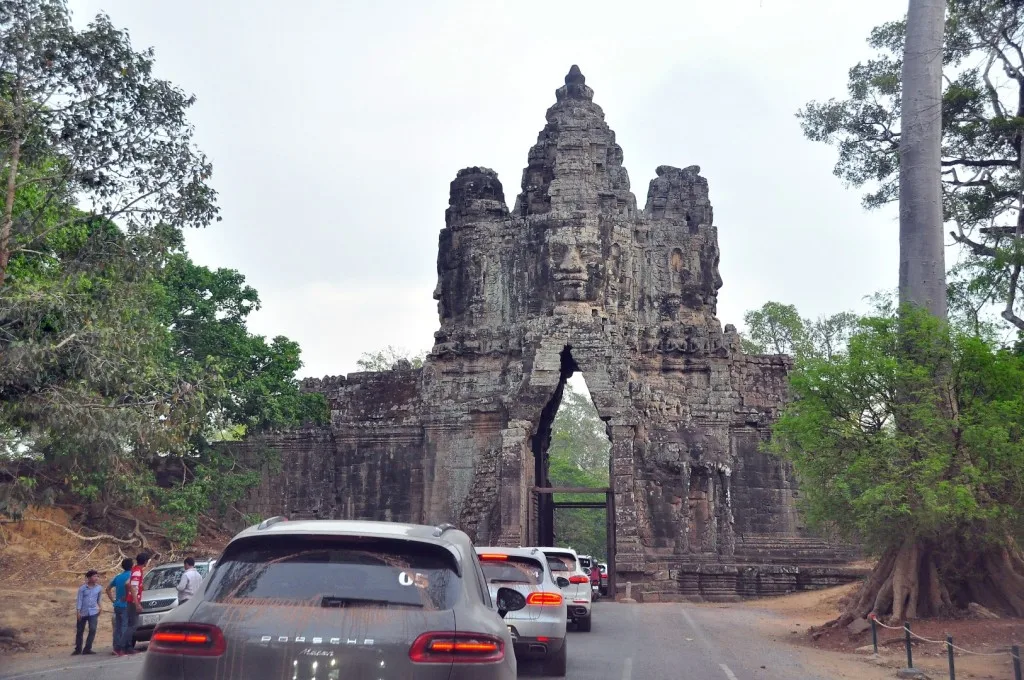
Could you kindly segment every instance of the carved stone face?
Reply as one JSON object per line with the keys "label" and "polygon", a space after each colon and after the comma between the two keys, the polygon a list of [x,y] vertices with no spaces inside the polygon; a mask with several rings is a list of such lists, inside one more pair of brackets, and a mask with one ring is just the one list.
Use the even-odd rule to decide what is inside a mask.
{"label": "carved stone face", "polygon": [[604,263],[597,228],[573,227],[560,227],[549,231],[547,237],[548,266],[551,274],[554,293],[556,301],[596,301],[601,290],[604,277]]}

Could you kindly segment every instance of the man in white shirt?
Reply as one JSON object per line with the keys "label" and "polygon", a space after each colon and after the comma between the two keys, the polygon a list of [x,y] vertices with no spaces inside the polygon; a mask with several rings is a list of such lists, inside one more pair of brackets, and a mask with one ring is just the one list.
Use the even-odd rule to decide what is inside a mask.
{"label": "man in white shirt", "polygon": [[202,577],[195,568],[195,561],[193,557],[189,557],[184,560],[185,569],[176,588],[178,593],[178,605],[182,605],[195,595],[202,581]]}

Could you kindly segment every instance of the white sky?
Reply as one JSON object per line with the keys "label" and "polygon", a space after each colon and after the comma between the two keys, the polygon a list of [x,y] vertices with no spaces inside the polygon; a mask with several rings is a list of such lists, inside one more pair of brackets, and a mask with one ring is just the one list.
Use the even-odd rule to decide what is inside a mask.
{"label": "white sky", "polygon": [[239,269],[260,293],[264,307],[251,318],[250,329],[268,336],[283,334],[301,342],[306,376],[353,372],[361,352],[392,344],[416,350],[429,348],[438,323],[434,299],[437,239],[448,197],[448,185],[460,168],[479,164],[497,170],[511,206],[528,153],[570,65],[578,63],[618,138],[641,206],[656,165],[700,165],[710,184],[722,254],[719,317],[741,327],[742,313],[771,299],[795,304],[805,317],[864,307],[862,297],[897,283],[898,234],[895,210],[866,213],[860,206],[860,191],[846,189],[832,174],[836,151],[804,139],[794,114],[806,101],[844,95],[848,68],[871,54],[865,41],[871,27],[905,13],[903,0],[667,0],[658,2],[435,0],[357,2],[345,0],[69,0],[79,24],[102,10],[131,33],[135,48],[155,47],[158,74],[199,98],[190,116],[197,129],[197,141],[212,160],[224,221],[188,237],[191,254],[201,264]]}

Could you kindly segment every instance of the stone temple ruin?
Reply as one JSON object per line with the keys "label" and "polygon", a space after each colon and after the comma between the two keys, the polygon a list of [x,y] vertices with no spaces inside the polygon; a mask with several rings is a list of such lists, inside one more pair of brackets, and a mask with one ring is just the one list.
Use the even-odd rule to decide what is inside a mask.
{"label": "stone temple ruin", "polygon": [[267,445],[281,454],[282,470],[269,474],[250,500],[249,509],[266,515],[287,512],[310,513],[320,517],[454,523],[484,545],[525,545],[549,543],[553,524],[551,496],[535,490],[546,487],[546,451],[565,380],[577,370],[583,373],[611,442],[610,559],[619,590],[631,580],[634,596],[648,601],[767,594],[844,582],[861,572],[845,567],[850,551],[804,533],[795,509],[796,487],[788,465],[759,449],[784,402],[788,357],[744,355],[736,329],[717,320],[719,249],[707,181],[696,167],[658,166],[643,209],[637,207],[618,143],[579,68],[572,66],[529,156],[520,192],[510,209],[496,172],[477,166],[457,172],[439,239],[437,298],[440,324],[425,366],[305,381],[305,388],[325,393],[333,413],[330,427],[295,430],[239,445],[243,449]]}

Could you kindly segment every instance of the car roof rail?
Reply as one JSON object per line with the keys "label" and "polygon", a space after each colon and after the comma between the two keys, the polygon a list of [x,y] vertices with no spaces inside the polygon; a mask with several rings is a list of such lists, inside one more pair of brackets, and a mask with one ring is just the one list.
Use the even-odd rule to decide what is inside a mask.
{"label": "car roof rail", "polygon": [[284,516],[275,516],[266,519],[259,523],[256,529],[259,530],[263,530],[268,528],[278,523],[288,521],[288,517]]}
{"label": "car roof rail", "polygon": [[445,532],[449,530],[453,530],[457,528],[454,524],[448,523],[443,523],[436,526],[433,533],[434,537],[438,537],[442,536]]}

